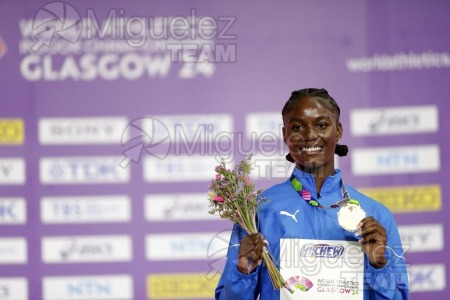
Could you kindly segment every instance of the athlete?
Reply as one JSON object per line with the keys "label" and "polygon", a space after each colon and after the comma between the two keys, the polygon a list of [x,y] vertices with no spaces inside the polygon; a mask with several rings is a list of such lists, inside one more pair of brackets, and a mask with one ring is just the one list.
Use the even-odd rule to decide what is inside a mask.
{"label": "athlete", "polygon": [[[338,143],[344,133],[340,120],[340,109],[335,101],[325,89],[308,88],[292,92],[282,111],[284,141],[290,151],[286,158],[296,165],[289,179],[264,191],[261,196],[269,201],[263,201],[258,214],[259,234],[247,235],[245,231],[236,224],[233,229],[225,267],[215,292],[216,299],[259,299],[263,300],[282,299],[351,299],[355,300],[408,299],[408,280],[405,261],[397,226],[392,213],[380,203],[364,195],[345,183],[340,170],[335,168],[334,155],[345,156],[349,147]],[[262,260],[262,251],[268,251],[279,265],[281,273],[286,281],[286,287],[276,291],[272,285],[268,271]]]}

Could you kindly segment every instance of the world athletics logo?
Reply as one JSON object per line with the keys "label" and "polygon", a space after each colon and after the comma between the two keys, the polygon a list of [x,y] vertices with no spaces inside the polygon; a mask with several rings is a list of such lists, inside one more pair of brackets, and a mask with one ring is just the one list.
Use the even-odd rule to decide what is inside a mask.
{"label": "world athletics logo", "polygon": [[7,47],[5,42],[4,41],[0,35],[0,59],[5,55],[7,51]]}
{"label": "world athletics logo", "polygon": [[312,257],[310,256],[319,257],[336,258],[340,257],[344,254],[345,248],[344,246],[331,246],[327,244],[318,244],[314,245],[310,244],[311,245],[304,245],[301,250],[300,252],[300,256],[305,257]]}

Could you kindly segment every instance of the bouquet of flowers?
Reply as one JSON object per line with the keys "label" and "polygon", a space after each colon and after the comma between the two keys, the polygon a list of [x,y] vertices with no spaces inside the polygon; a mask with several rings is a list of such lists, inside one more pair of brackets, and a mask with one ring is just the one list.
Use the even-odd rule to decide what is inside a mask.
{"label": "bouquet of flowers", "polygon": [[[210,192],[208,193],[210,204],[212,208],[209,212],[211,214],[217,214],[221,217],[229,220],[238,224],[249,234],[253,234],[257,233],[256,214],[262,201],[268,201],[264,198],[258,198],[262,190],[255,191],[255,186],[250,178],[251,166],[251,156],[249,156],[234,167],[234,169],[227,169],[225,163],[222,158],[220,165],[215,168],[216,173],[215,178],[211,180]],[[275,261],[264,245],[264,249],[262,256],[268,270],[274,288],[277,290],[287,285],[275,264]]]}

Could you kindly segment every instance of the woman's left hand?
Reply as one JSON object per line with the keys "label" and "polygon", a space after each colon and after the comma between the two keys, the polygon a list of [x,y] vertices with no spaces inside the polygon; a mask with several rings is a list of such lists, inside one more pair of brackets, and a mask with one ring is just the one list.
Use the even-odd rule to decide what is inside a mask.
{"label": "woman's left hand", "polygon": [[358,230],[356,234],[361,237],[359,241],[361,245],[363,250],[368,257],[371,265],[376,268],[381,268],[385,266],[387,262],[385,256],[386,243],[387,239],[386,232],[385,228],[373,217],[365,217],[361,222]]}

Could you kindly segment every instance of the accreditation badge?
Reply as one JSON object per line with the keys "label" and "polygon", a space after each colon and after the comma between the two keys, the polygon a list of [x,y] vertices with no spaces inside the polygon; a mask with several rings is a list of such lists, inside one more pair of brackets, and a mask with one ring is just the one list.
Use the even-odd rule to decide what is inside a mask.
{"label": "accreditation badge", "polygon": [[280,300],[295,299],[328,300],[363,300],[364,254],[358,242],[327,240],[289,239],[280,239],[280,266],[281,274],[287,282],[287,289],[280,289]]}

